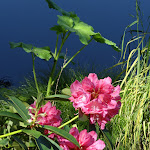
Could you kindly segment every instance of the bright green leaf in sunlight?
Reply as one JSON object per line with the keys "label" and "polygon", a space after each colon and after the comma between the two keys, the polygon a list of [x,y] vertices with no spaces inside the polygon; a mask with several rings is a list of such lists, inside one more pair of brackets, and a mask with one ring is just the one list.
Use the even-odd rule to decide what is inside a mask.
{"label": "bright green leaf in sunlight", "polygon": [[51,52],[42,48],[39,48],[33,47],[32,52],[38,57],[42,59],[44,59],[48,61],[51,57],[52,59],[52,55],[49,53]]}
{"label": "bright green leaf in sunlight", "polygon": [[72,32],[75,32],[75,30],[73,30],[72,26],[73,28],[73,19],[70,17],[66,16],[62,16],[58,15],[58,19],[57,23],[61,26],[66,30],[68,30]]}
{"label": "bright green leaf in sunlight", "polygon": [[75,22],[75,26],[72,28],[75,29],[76,34],[78,35],[80,40],[83,44],[87,45],[89,40],[92,38],[90,37],[96,33],[92,32],[94,31],[93,27],[83,22]]}
{"label": "bright green leaf in sunlight", "polygon": [[51,57],[52,59],[53,54],[52,56],[52,52],[51,52],[49,47],[48,46],[46,47],[42,47],[40,48],[34,47],[30,44],[25,44],[21,42],[17,43],[11,42],[9,43],[11,48],[15,48],[19,47],[24,49],[24,51],[28,53],[32,52],[33,53],[38,57],[41,59],[47,60],[48,61]]}
{"label": "bright green leaf in sunlight", "polygon": [[[100,33],[94,33],[94,31],[93,27],[81,21],[80,20],[75,13],[65,11],[57,5],[52,1],[50,0],[46,0],[47,4],[48,2],[49,8],[51,8],[57,10],[61,13],[62,13],[63,16],[58,16],[58,22],[57,22],[59,25],[60,26],[66,30],[71,31],[69,32],[74,32],[78,35],[81,42],[82,43],[85,45],[87,45],[89,40],[90,40],[92,35],[96,42],[104,43],[108,45],[112,46],[113,49],[119,52],[122,50],[113,42],[103,37],[102,37]],[[59,28],[61,27],[55,26],[51,29],[57,31],[57,34],[63,32],[62,29]]]}
{"label": "bright green leaf in sunlight", "polygon": [[78,17],[76,17],[72,18],[68,16],[59,16],[58,14],[58,19],[57,23],[61,26],[66,30],[69,30],[70,32],[74,32],[78,35],[81,42],[82,43],[86,45],[88,44],[88,41],[92,38],[90,37],[96,33],[92,32],[94,31],[93,27],[83,22],[82,23]]}

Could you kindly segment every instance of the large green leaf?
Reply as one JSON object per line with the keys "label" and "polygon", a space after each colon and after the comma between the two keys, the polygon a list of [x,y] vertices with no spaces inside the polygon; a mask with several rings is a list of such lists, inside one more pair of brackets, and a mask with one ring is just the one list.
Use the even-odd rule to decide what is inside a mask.
{"label": "large green leaf", "polygon": [[69,30],[70,32],[74,32],[78,35],[81,42],[82,43],[86,45],[88,44],[88,41],[92,38],[90,37],[96,33],[92,32],[94,31],[93,27],[81,21],[80,21],[79,17],[75,17],[63,16],[59,16],[58,14],[58,19],[57,23],[61,26],[66,30]]}
{"label": "large green leaf", "polygon": [[41,59],[44,59],[48,61],[51,57],[52,59],[53,54],[52,56],[52,52],[51,52],[49,47],[40,47],[42,48],[33,47],[33,46],[29,44],[25,44],[21,42],[17,43],[11,42],[9,42],[11,48],[15,48],[19,47],[24,49],[24,51],[28,53],[32,52],[33,53],[38,57]]}
{"label": "large green leaf", "polygon": [[9,96],[9,100],[6,101],[11,104],[16,110],[20,116],[21,116],[23,120],[28,121],[26,120],[30,119],[30,117],[28,113],[28,108],[27,110],[25,106],[18,98],[11,96]]}
{"label": "large green leaf", "polygon": [[100,33],[95,33],[97,34],[93,35],[93,39],[94,38],[96,42],[103,43],[108,44],[106,45],[110,45],[114,48],[113,49],[119,52],[122,50],[116,45],[117,44],[103,37],[102,36]]}
{"label": "large green leaf", "polygon": [[23,129],[22,131],[27,134],[32,136],[38,139],[42,134],[40,134],[42,133],[36,130],[31,130]]}
{"label": "large green leaf", "polygon": [[50,130],[50,131],[59,135],[63,137],[71,142],[77,146],[80,147],[79,143],[77,141],[72,135],[65,131],[56,127],[44,125],[43,128]]}
{"label": "large green leaf", "polygon": [[23,119],[19,116],[16,114],[6,111],[0,111],[0,116],[4,116],[16,119],[20,121],[23,121]]}
{"label": "large green leaf", "polygon": [[48,61],[51,57],[52,59],[52,55],[51,55],[49,50],[42,48],[33,47],[32,52],[38,57],[42,59],[44,59]]}
{"label": "large green leaf", "polygon": [[94,33],[94,31],[93,27],[81,21],[80,20],[78,16],[77,18],[77,15],[73,13],[64,11],[63,9],[56,5],[53,1],[49,0],[46,0],[47,4],[48,2],[49,8],[51,8],[57,10],[61,13],[63,14],[63,16],[59,16],[58,14],[58,19],[59,29],[58,26],[54,26],[56,27],[51,29],[57,31],[57,33],[62,32],[60,29],[60,26],[66,30],[69,30],[70,32],[74,32],[78,35],[81,42],[82,43],[86,45],[88,44],[88,42],[91,38],[92,35],[96,41],[102,43],[104,43],[108,45],[111,45],[113,49],[119,52],[122,50],[113,42],[101,36],[100,33]]}
{"label": "large green leaf", "polygon": [[58,20],[57,23],[66,30],[68,30],[72,32],[76,32],[75,31],[73,28],[73,19],[71,17],[67,16],[63,16],[57,15],[58,16]]}
{"label": "large green leaf", "polygon": [[92,38],[90,37],[96,33],[92,32],[94,31],[93,27],[83,22],[74,21],[75,24],[73,28],[78,36],[79,36],[79,38],[81,42],[82,43],[86,45],[88,44],[88,41]]}
{"label": "large green leaf", "polygon": [[51,95],[44,98],[46,100],[58,100],[65,101],[69,101],[69,99],[67,98],[71,97],[67,95],[57,94],[55,95]]}

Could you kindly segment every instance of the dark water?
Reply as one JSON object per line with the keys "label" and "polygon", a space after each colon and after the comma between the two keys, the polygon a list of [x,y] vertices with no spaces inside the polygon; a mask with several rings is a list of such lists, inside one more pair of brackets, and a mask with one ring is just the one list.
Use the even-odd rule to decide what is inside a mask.
{"label": "dark water", "polygon": [[[22,80],[27,73],[32,72],[32,62],[31,55],[26,53],[20,49],[10,49],[9,45],[9,41],[18,42],[22,42],[35,45],[40,47],[45,46],[49,46],[53,51],[54,49],[56,37],[55,32],[49,30],[50,27],[57,24],[57,15],[59,14],[56,10],[49,9],[47,3],[43,0],[30,0],[22,1],[18,0],[8,1],[2,0],[0,6],[0,72],[1,70],[0,77],[8,76],[13,80],[15,84]],[[56,1],[59,6],[68,11],[75,11],[82,21],[89,24],[89,25],[93,26],[95,32],[99,32],[108,39],[113,41],[119,45],[125,27],[131,23],[137,19],[132,17],[131,18],[130,14],[135,15],[135,0],[117,0],[113,1],[109,0],[106,1],[98,0],[89,1],[85,0],[80,0],[72,1],[68,0],[62,1],[63,0]],[[111,47],[106,45],[93,42],[77,56],[76,60],[81,64],[95,64],[99,67],[111,66],[118,61],[120,54],[112,49]],[[68,55],[72,55],[83,46],[80,42],[78,36],[72,34],[70,38],[66,43],[63,50],[65,53],[66,47],[68,50]],[[144,14],[143,23],[147,26],[147,18],[150,13],[149,8],[150,4],[150,0],[141,1],[140,7]],[[45,68],[45,61],[37,61],[37,67]]]}

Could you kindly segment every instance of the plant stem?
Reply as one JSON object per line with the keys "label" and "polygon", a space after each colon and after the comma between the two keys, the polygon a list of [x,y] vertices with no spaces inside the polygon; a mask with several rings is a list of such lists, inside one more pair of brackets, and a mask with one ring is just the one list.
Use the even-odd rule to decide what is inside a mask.
{"label": "plant stem", "polygon": [[19,133],[23,132],[21,131],[23,130],[18,130],[16,131],[2,135],[0,135],[0,138],[2,138],[13,135]]}
{"label": "plant stem", "polygon": [[[47,87],[47,90],[46,97],[49,96],[49,95],[51,91],[53,77],[55,70],[57,62],[59,58],[59,56],[61,52],[63,46],[65,42],[71,33],[70,31],[66,37],[62,39],[62,41],[61,45],[57,54],[57,56],[55,56],[54,61],[54,62],[51,73],[49,79]],[[57,41],[56,43],[56,47],[57,47]],[[55,50],[56,53],[56,48]]]}
{"label": "plant stem", "polygon": [[56,57],[57,52],[57,48],[58,44],[59,34],[57,34],[57,37],[55,49],[55,53],[54,57]]}
{"label": "plant stem", "polygon": [[[81,49],[70,58],[67,63],[64,64],[66,65],[63,65],[63,70],[75,57],[75,56],[79,54],[87,45],[84,45]],[[56,75],[56,76],[53,82],[52,81],[52,86],[54,83],[57,79],[61,71]],[[93,39],[93,38],[87,43],[89,44]]]}
{"label": "plant stem", "polygon": [[[60,129],[67,125],[78,118],[79,118],[79,115],[76,116],[70,120],[58,127]],[[50,132],[49,135],[53,133],[54,132]]]}
{"label": "plant stem", "polygon": [[58,127],[59,128],[61,128],[65,126],[78,118],[79,118],[79,115],[76,116],[70,120]]}
{"label": "plant stem", "polygon": [[40,92],[37,81],[35,70],[35,66],[34,62],[35,58],[35,56],[32,52],[32,59],[33,67],[33,71],[34,79],[36,87],[38,93],[40,93]]}
{"label": "plant stem", "polygon": [[[138,4],[138,0],[136,0],[136,12],[137,22],[138,20],[137,25],[137,37],[139,37],[139,19],[138,6],[139,8]],[[140,51],[141,53],[140,48],[139,46],[138,51],[138,62],[137,69],[137,73],[138,77],[137,75],[138,80],[137,84],[139,81],[140,67],[140,56],[141,58]],[[138,40],[138,46],[139,44],[139,38]]]}

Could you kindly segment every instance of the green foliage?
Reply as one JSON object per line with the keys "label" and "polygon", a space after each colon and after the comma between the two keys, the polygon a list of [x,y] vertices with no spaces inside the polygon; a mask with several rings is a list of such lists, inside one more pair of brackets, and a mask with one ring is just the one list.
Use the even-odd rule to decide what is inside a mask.
{"label": "green foliage", "polygon": [[113,150],[112,138],[110,134],[107,129],[101,130],[102,134],[103,132],[104,139],[105,139],[108,146],[109,150]]}
{"label": "green foliage", "polygon": [[59,135],[70,141],[77,146],[80,147],[78,142],[77,141],[72,135],[65,131],[61,129],[51,126],[44,125],[43,128],[50,130],[50,131]]}
{"label": "green foliage", "polygon": [[29,53],[33,53],[38,57],[41,59],[43,59],[47,60],[47,61],[53,57],[52,53],[51,52],[49,47],[44,47],[40,48],[34,47],[30,44],[25,44],[21,42],[17,43],[11,42],[9,43],[11,48],[15,48],[19,47],[23,48],[25,52]]}
{"label": "green foliage", "polygon": [[4,116],[16,119],[20,121],[23,121],[23,119],[19,116],[16,114],[6,111],[0,111],[0,116]]}
{"label": "green foliage", "polygon": [[96,42],[103,43],[108,44],[106,45],[111,45],[114,50],[120,52],[121,51],[120,48],[116,45],[117,44],[113,42],[103,37],[102,37],[100,33],[97,33],[94,35],[93,36]]}
{"label": "green foliage", "polygon": [[[71,95],[69,85],[76,80],[82,81],[81,80],[90,73],[82,70],[75,72],[72,68],[66,71],[62,71],[76,56],[82,50],[94,39],[96,42],[103,43],[112,46],[114,50],[121,52],[120,62],[123,58],[123,61],[111,67],[110,77],[113,76],[113,68],[116,66],[122,65],[122,69],[119,76],[115,70],[115,75],[114,79],[122,79],[121,81],[115,81],[120,83],[121,89],[122,103],[119,114],[112,119],[111,122],[107,123],[105,130],[101,131],[96,127],[97,132],[99,137],[102,137],[99,133],[103,133],[103,137],[106,144],[109,149],[143,149],[145,150],[149,148],[149,135],[148,131],[149,127],[150,105],[149,101],[150,97],[150,73],[149,75],[150,67],[149,62],[150,40],[145,45],[144,41],[146,35],[143,30],[144,35],[139,35],[139,13],[140,9],[138,5],[138,1],[136,0],[136,6],[137,20],[126,27],[122,39],[122,47],[121,49],[113,42],[105,38],[99,33],[95,33],[93,27],[85,23],[74,13],[65,11],[50,0],[46,0],[50,8],[54,9],[60,12],[62,16],[58,15],[58,24],[51,28],[51,30],[56,31],[57,37],[54,54],[49,47],[44,47],[38,48],[31,45],[20,42],[18,43],[10,42],[10,47],[15,48],[19,47],[23,48],[25,52],[32,53],[34,81],[26,78],[27,83],[24,87],[20,87],[16,90],[6,89],[1,88],[1,92],[4,99],[0,101],[1,106],[0,117],[1,115],[0,122],[1,127],[0,130],[0,146],[7,149],[13,148],[18,149],[22,148],[26,150],[30,148],[43,150],[54,149],[62,150],[57,143],[57,140],[52,140],[43,134],[45,129],[50,130],[51,133],[55,133],[67,139],[79,147],[79,144],[75,138],[71,135],[68,132],[72,126],[78,126],[79,131],[89,128],[89,121],[83,122],[79,120],[75,121],[79,116],[73,116],[78,113],[74,108],[68,99]],[[35,123],[37,113],[44,100],[50,100],[57,108],[61,110],[63,122],[64,124],[57,128],[52,126],[41,126]],[[79,40],[84,45],[73,57],[68,57],[61,52],[64,44],[72,32],[79,36]],[[45,78],[41,80],[42,77],[36,77],[34,61],[35,56],[48,61],[53,57],[54,62],[51,71]],[[27,106],[33,102],[34,99],[36,102],[36,111],[35,119],[32,120],[31,124],[28,123],[30,118]],[[124,49],[125,34],[127,29],[130,29],[130,32],[136,31],[137,35],[130,40]],[[130,52],[127,60],[125,60],[128,45],[137,40],[137,47]],[[56,70],[57,66],[57,62],[59,58],[65,59],[63,65],[59,71]],[[138,29],[131,31],[131,27],[136,24]],[[98,74],[99,78],[105,77],[104,72]],[[61,43],[59,49],[58,48],[59,42],[58,42],[60,36],[61,38]],[[3,105],[6,101],[9,105],[3,106]],[[22,101],[26,101],[28,103],[23,103]],[[64,127],[64,130],[59,128]],[[123,79],[121,77],[122,74]]]}
{"label": "green foliage", "polygon": [[0,146],[2,147],[8,144],[9,142],[9,141],[6,137],[5,139],[1,139],[0,142]]}
{"label": "green foliage", "polygon": [[54,149],[62,150],[62,148],[55,142],[49,138],[47,138],[47,137],[43,135],[38,138],[34,140],[36,140],[36,144],[37,144],[39,150],[48,150],[52,149],[56,150]]}
{"label": "green foliage", "polygon": [[30,119],[30,117],[28,113],[28,108],[27,110],[25,106],[19,99],[15,98],[17,97],[9,96],[9,100],[6,101],[13,106],[16,110],[18,113],[22,118],[25,122],[29,119]]}

